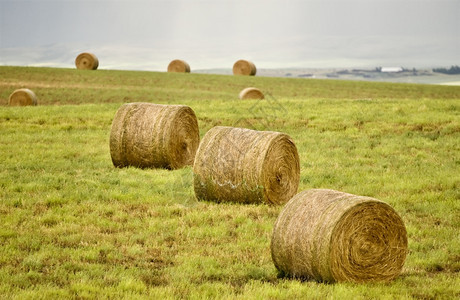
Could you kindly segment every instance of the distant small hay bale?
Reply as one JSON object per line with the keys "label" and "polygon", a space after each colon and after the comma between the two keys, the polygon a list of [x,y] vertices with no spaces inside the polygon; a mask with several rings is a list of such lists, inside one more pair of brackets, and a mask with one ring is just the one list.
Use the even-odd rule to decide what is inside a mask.
{"label": "distant small hay bale", "polygon": [[256,75],[256,71],[257,71],[255,66],[252,62],[245,60],[239,60],[233,64],[233,74],[236,75],[247,75],[252,76]]}
{"label": "distant small hay bale", "polygon": [[279,132],[261,131],[239,128],[217,126],[209,130],[203,138],[197,151],[193,168],[194,176],[194,189],[197,199],[220,202],[258,203],[281,204],[285,203],[297,192],[300,176],[300,167],[297,149],[292,139],[287,135]]}
{"label": "distant small hay bale", "polygon": [[244,89],[239,93],[239,99],[245,100],[246,99],[264,99],[264,95],[260,89],[253,87],[249,87]]}
{"label": "distant small hay bale", "polygon": [[298,278],[312,279],[328,282],[358,282],[389,281],[395,278],[401,271],[408,251],[406,230],[403,221],[394,209],[384,202],[370,197],[358,196],[337,191],[324,189],[314,189],[301,192],[292,198],[286,205],[277,218],[272,235],[271,248],[272,259],[277,269],[286,275]]}
{"label": "distant small hay bale", "polygon": [[13,106],[32,106],[37,105],[37,98],[35,94],[32,90],[25,88],[21,88],[23,89],[18,89],[13,92],[9,97],[8,105]]}
{"label": "distant small hay bale", "polygon": [[146,103],[126,103],[119,108],[112,123],[110,138],[110,151],[113,164],[117,167],[133,166],[143,168],[159,168],[176,169],[193,164],[195,154],[199,144],[199,133],[198,122],[195,113],[190,107],[182,105],[165,105]]}
{"label": "distant small hay bale", "polygon": [[98,58],[93,54],[91,53],[85,52],[80,54],[76,57],[75,64],[77,68],[77,69],[84,70],[95,70],[98,68],[99,64]]}
{"label": "distant small hay bale", "polygon": [[183,60],[175,59],[177,60],[174,60],[169,63],[167,71],[170,72],[191,73],[190,72],[190,67],[188,63]]}

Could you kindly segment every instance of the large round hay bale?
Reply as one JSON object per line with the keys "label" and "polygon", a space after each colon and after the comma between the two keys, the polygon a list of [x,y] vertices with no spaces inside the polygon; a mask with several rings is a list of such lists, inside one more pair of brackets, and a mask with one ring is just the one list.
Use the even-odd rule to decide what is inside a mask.
{"label": "large round hay bale", "polygon": [[13,106],[26,106],[37,105],[37,98],[35,94],[32,90],[26,88],[22,88],[16,90],[9,96],[8,105]]}
{"label": "large round hay bale", "polygon": [[143,168],[158,168],[177,169],[187,165],[192,165],[199,142],[199,130],[196,115],[190,107],[182,105],[163,105],[147,103],[129,103],[121,106],[118,110],[112,123],[110,138],[110,152],[114,166],[119,167],[133,166]]}
{"label": "large round hay bale", "polygon": [[252,76],[256,75],[256,69],[255,65],[251,62],[246,60],[239,60],[233,64],[233,74],[236,75],[248,75]]}
{"label": "large round hay bale", "polygon": [[190,72],[190,67],[188,63],[183,60],[176,59],[176,60],[171,61],[168,66],[167,71],[170,72],[191,73]]}
{"label": "large round hay bale", "polygon": [[75,64],[77,68],[77,69],[84,70],[95,70],[98,68],[99,64],[98,58],[93,54],[91,53],[85,52],[80,54],[76,57]]}
{"label": "large round hay bale", "polygon": [[282,204],[286,202],[297,192],[300,176],[300,169],[298,152],[293,140],[287,135],[279,132],[257,131],[248,129],[218,126],[209,130],[203,138],[196,155],[193,169],[194,173],[194,186],[195,194],[198,199],[222,202],[257,203],[263,202],[273,204]]}
{"label": "large round hay bale", "polygon": [[253,87],[249,87],[244,89],[239,93],[239,99],[245,100],[246,99],[264,99],[264,95],[260,89]]}
{"label": "large round hay bale", "polygon": [[337,191],[324,189],[314,189],[301,192],[292,198],[286,205],[276,221],[272,235],[271,248],[272,258],[277,269],[286,275],[299,278],[311,279],[328,282],[340,282],[344,281],[355,282],[386,281],[392,280],[401,272],[408,250],[406,229],[402,220],[395,210],[387,204],[381,201],[370,197],[358,196]]}

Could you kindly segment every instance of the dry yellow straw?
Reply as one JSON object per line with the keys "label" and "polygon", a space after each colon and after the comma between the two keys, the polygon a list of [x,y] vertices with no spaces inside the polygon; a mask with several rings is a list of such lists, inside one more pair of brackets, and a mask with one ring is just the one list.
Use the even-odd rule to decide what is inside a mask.
{"label": "dry yellow straw", "polygon": [[257,71],[255,66],[252,62],[245,60],[239,60],[233,64],[233,74],[236,75],[247,75],[252,76],[256,75],[256,71]]}
{"label": "dry yellow straw", "polygon": [[403,221],[393,208],[381,201],[373,198],[354,195],[327,189],[314,189],[301,192],[292,198],[286,205],[276,221],[273,232],[271,244],[272,258],[277,269],[286,275],[294,277],[330,282],[357,282],[388,281],[394,279],[401,271],[408,251],[406,230]]}
{"label": "dry yellow straw", "polygon": [[282,204],[288,201],[297,191],[300,175],[300,167],[297,149],[293,141],[288,135],[277,132],[248,130],[250,129],[217,126],[209,130],[204,137],[197,152],[193,169],[194,173],[194,190],[198,199],[208,200],[220,202],[224,201],[246,203],[258,203],[263,202],[273,204]]}
{"label": "dry yellow straw", "polygon": [[249,87],[244,89],[239,93],[239,99],[243,99],[241,100],[248,99],[264,99],[264,95],[260,89],[253,87]]}
{"label": "dry yellow straw", "polygon": [[113,121],[110,136],[110,152],[114,166],[119,167],[133,166],[144,168],[158,168],[177,169],[187,165],[192,165],[199,142],[199,130],[196,115],[190,107],[182,105],[163,105],[147,103],[129,103],[121,106],[117,112]]}
{"label": "dry yellow straw", "polygon": [[37,98],[34,92],[29,89],[25,88],[21,88],[23,89],[18,89],[13,92],[9,97],[8,105],[13,106],[24,106],[37,105]]}
{"label": "dry yellow straw", "polygon": [[84,70],[95,70],[98,68],[99,64],[98,58],[93,54],[91,53],[85,52],[80,54],[76,57],[75,64],[77,68],[77,69]]}
{"label": "dry yellow straw", "polygon": [[190,67],[188,63],[183,60],[176,59],[176,60],[171,61],[167,69],[168,72],[173,72],[190,73]]}

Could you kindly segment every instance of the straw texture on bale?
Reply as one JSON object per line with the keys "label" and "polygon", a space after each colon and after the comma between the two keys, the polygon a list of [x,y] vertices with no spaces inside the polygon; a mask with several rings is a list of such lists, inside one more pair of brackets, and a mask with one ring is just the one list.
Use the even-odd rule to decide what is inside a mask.
{"label": "straw texture on bale", "polygon": [[98,68],[99,64],[98,58],[93,54],[91,53],[85,52],[80,54],[76,57],[75,64],[77,68],[77,69],[84,70],[95,70]]}
{"label": "straw texture on bale", "polygon": [[196,155],[193,169],[194,173],[194,188],[195,194],[198,199],[221,202],[257,203],[282,204],[286,202],[297,192],[300,176],[300,167],[297,149],[292,139],[287,135],[279,132],[261,131],[239,128],[218,126],[209,130],[203,138]]}
{"label": "straw texture on bale", "polygon": [[233,66],[233,74],[236,75],[247,75],[252,76],[256,75],[256,69],[255,65],[251,62],[246,60],[239,60],[235,62]]}
{"label": "straw texture on bale", "polygon": [[196,115],[190,107],[182,105],[163,105],[147,103],[129,103],[121,106],[118,110],[112,123],[110,138],[110,151],[113,164],[117,167],[133,166],[143,168],[157,168],[176,169],[193,164],[195,154],[199,144],[199,130]]}
{"label": "straw texture on bale", "polygon": [[239,93],[239,99],[243,99],[241,100],[248,99],[264,99],[264,95],[260,89],[253,87],[249,87],[244,89]]}
{"label": "straw texture on bale", "polygon": [[13,92],[9,97],[8,105],[12,106],[26,106],[37,105],[37,98],[34,92],[29,89],[23,88],[22,89],[18,89]]}
{"label": "straw texture on bale", "polygon": [[323,189],[314,189],[301,192],[293,197],[286,205],[278,217],[274,226],[271,244],[271,252],[273,261],[277,269],[286,275],[293,277],[329,282],[359,282],[388,281],[394,279],[401,271],[408,251],[407,244],[407,234],[403,221],[394,209],[384,202],[370,197],[358,196],[338,191]]}
{"label": "straw texture on bale", "polygon": [[167,69],[168,72],[173,72],[190,73],[190,67],[188,63],[183,60],[176,59],[176,60],[171,61]]}

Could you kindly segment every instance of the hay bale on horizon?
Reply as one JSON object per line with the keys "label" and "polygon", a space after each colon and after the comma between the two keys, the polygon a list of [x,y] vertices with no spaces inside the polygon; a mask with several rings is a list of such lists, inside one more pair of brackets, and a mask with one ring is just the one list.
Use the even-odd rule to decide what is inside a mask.
{"label": "hay bale on horizon", "polygon": [[178,59],[174,59],[176,60],[171,61],[168,66],[167,71],[170,72],[191,73],[190,72],[190,67],[188,63],[183,60]]}
{"label": "hay bale on horizon", "polygon": [[277,269],[286,275],[297,278],[311,279],[328,282],[358,282],[389,281],[395,278],[401,272],[408,250],[406,229],[402,220],[395,210],[383,201],[368,197],[354,195],[338,191],[325,189],[314,189],[301,192],[292,198],[286,205],[278,217],[274,226],[271,243],[271,252],[273,261]]}
{"label": "hay bale on horizon", "polygon": [[283,133],[267,131],[257,131],[249,129],[217,126],[210,129],[203,138],[197,151],[193,168],[194,176],[194,188],[195,194],[198,199],[221,202],[257,203],[282,204],[288,201],[297,191],[300,178],[300,167],[297,149],[292,139],[287,135]]}
{"label": "hay bale on horizon", "polygon": [[25,88],[15,90],[9,97],[8,104],[10,106],[33,106],[37,105],[37,98],[35,94],[32,90]]}
{"label": "hay bale on horizon", "polygon": [[264,99],[264,95],[260,89],[253,87],[248,87],[244,89],[239,93],[239,99],[245,100],[246,99]]}
{"label": "hay bale on horizon", "polygon": [[99,64],[98,58],[92,53],[86,52],[82,53],[81,53],[76,57],[75,62],[76,68],[80,70],[95,70],[98,68]]}
{"label": "hay bale on horizon", "polygon": [[198,122],[195,113],[190,107],[183,105],[165,105],[146,103],[128,103],[121,106],[113,119],[110,136],[110,150],[112,161],[115,167],[122,167],[133,166],[143,168],[159,168],[176,169],[193,164],[195,154],[199,144],[199,133]]}
{"label": "hay bale on horizon", "polygon": [[233,66],[233,74],[236,75],[242,75],[255,76],[256,74],[256,67],[252,62],[245,60],[239,60],[235,62]]}

